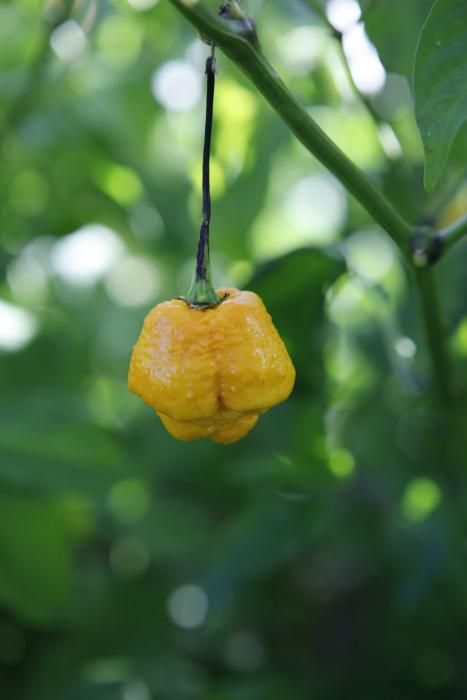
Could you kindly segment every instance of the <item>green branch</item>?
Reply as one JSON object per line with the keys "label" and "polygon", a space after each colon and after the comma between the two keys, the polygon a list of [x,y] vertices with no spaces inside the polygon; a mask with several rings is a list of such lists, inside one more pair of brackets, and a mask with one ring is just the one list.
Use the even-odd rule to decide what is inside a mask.
{"label": "green branch", "polygon": [[430,353],[436,392],[441,403],[446,405],[450,403],[452,387],[451,382],[449,358],[447,353],[445,341],[446,329],[441,310],[434,270],[430,268],[416,269],[416,280],[422,308],[425,329]]}
{"label": "green branch", "polygon": [[437,238],[442,242],[443,252],[445,252],[450,249],[453,245],[467,236],[467,214],[450,226],[437,232]]}
{"label": "green branch", "polygon": [[[220,18],[205,7],[201,0],[169,0],[193,24],[203,37],[216,44],[236,65],[240,67],[294,134],[315,157],[329,170],[360,203],[370,215],[388,234],[397,245],[412,268],[418,264],[411,253],[410,247],[414,234],[413,227],[403,218],[373,183],[327,136],[288,89],[262,53],[251,25],[235,4],[236,14],[234,19]],[[426,268],[415,270],[417,285],[421,299],[429,349],[434,373],[434,381],[439,397],[444,401],[450,394],[449,365],[445,345],[445,334],[432,271]]]}
{"label": "green branch", "polygon": [[399,247],[406,257],[408,254],[408,242],[412,227],[399,214],[387,199],[379,191],[370,179],[332,142],[288,89],[256,45],[241,32],[241,25],[218,17],[204,6],[199,0],[170,0],[175,7],[196,27],[201,34],[215,42],[218,47],[242,69],[295,135],[305,146],[345,187],[362,205],[376,222],[383,228]]}

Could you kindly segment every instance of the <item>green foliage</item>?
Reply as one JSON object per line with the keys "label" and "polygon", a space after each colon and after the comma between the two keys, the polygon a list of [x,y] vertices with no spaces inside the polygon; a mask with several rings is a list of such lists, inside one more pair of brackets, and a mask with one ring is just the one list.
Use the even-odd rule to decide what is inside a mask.
{"label": "green foliage", "polygon": [[412,0],[408,3],[404,0],[381,0],[372,3],[368,8],[363,8],[365,27],[370,38],[378,50],[379,55],[385,67],[388,71],[402,74],[412,81],[413,68],[418,37],[424,22],[432,6],[433,0]]}
{"label": "green foliage", "polygon": [[20,497],[10,493],[2,493],[0,499],[1,516],[0,533],[0,600],[28,622],[48,624],[50,618],[65,602],[70,592],[71,578],[71,566],[66,529],[67,521],[52,503],[40,503],[31,498]]}
{"label": "green foliage", "polygon": [[414,74],[414,88],[416,115],[425,150],[425,186],[429,192],[434,189],[445,166],[454,137],[467,119],[467,58],[465,49],[467,44],[467,15],[465,3],[461,0],[436,0],[421,33],[416,56]]}
{"label": "green foliage", "polygon": [[[192,272],[200,209],[200,170],[203,124],[202,75],[207,49],[170,3],[115,0],[75,3],[64,43],[46,21],[39,2],[0,3],[0,151],[0,699],[8,700],[281,700],[288,695],[301,699],[464,697],[466,690],[464,660],[467,590],[465,573],[467,288],[464,247],[445,256],[438,268],[453,368],[454,399],[449,409],[440,410],[431,393],[429,360],[412,279],[392,242],[346,192],[289,133],[243,75],[219,52],[214,133],[212,257],[214,282],[253,289],[261,295],[289,349],[297,369],[297,384],[289,401],[264,415],[247,439],[228,447],[202,442],[177,444],[125,385],[129,357],[146,312],[156,303],[187,292]],[[433,198],[422,189],[423,163],[410,96],[393,75],[370,101],[379,122],[376,126],[339,69],[335,39],[303,2],[251,2],[265,54],[327,133],[363,168],[410,222],[434,218],[445,226],[467,210],[461,132]],[[385,66],[409,76],[425,5],[366,0],[364,21]],[[164,83],[164,70],[185,70],[178,89],[175,73]],[[451,84],[434,81],[430,100]]]}

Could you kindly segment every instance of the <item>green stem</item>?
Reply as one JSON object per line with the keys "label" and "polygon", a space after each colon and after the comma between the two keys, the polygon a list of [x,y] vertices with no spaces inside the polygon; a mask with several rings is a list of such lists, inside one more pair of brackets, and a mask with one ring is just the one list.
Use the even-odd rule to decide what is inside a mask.
{"label": "green stem", "polygon": [[410,224],[406,222],[373,183],[327,136],[288,89],[266,59],[258,47],[241,33],[236,31],[233,23],[218,17],[204,6],[200,1],[193,3],[189,0],[170,0],[175,7],[204,35],[208,37],[245,72],[258,89],[295,135],[316,158],[339,179],[346,188],[362,205],[377,223],[382,226],[403,252],[404,256],[408,256],[408,241],[411,230]]}
{"label": "green stem", "polygon": [[451,396],[451,381],[449,360],[445,344],[446,330],[442,315],[436,284],[435,272],[431,267],[416,269],[416,278],[418,290],[420,297],[428,346],[430,350],[431,361],[436,392],[441,403],[449,405]]}
{"label": "green stem", "polygon": [[212,54],[206,61],[206,77],[207,81],[205,135],[204,140],[202,175],[202,187],[203,193],[202,216],[194,276],[192,284],[186,298],[187,303],[193,306],[202,307],[214,306],[220,303],[221,299],[217,294],[212,283],[209,248],[209,240],[211,213],[210,172],[210,157],[212,136],[215,78],[215,67],[214,44]]}
{"label": "green stem", "polygon": [[467,214],[453,224],[445,229],[438,231],[437,236],[442,243],[443,253],[450,249],[453,245],[467,236]]}
{"label": "green stem", "polygon": [[[397,245],[412,269],[415,265],[408,248],[413,228],[398,212],[367,176],[332,142],[288,89],[263,55],[258,44],[247,31],[243,31],[243,24],[217,17],[199,0],[169,0],[196,27],[200,33],[216,43],[235,64],[240,67],[300,141],[344,186],[360,203],[377,223],[384,229]],[[431,356],[435,383],[438,394],[444,401],[449,395],[450,391],[448,358],[446,354],[444,328],[432,272],[428,268],[415,271],[427,331],[428,347]]]}

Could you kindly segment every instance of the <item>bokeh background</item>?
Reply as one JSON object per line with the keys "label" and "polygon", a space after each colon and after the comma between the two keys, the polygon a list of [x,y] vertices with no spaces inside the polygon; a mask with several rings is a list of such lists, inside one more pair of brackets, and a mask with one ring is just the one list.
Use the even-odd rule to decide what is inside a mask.
{"label": "bokeh background", "polygon": [[[467,286],[465,245],[445,257],[438,272],[458,402],[450,414],[436,407],[430,385],[430,370],[414,283],[390,240],[335,180],[293,137],[238,70],[219,54],[212,173],[214,202],[212,252],[215,281],[260,292],[297,366],[297,386],[289,401],[266,414],[248,437],[233,446],[174,442],[149,408],[128,392],[125,380],[130,353],[146,313],[156,302],[186,293],[192,273],[200,210],[200,173],[203,126],[203,66],[208,49],[167,0],[83,0],[74,2],[19,0],[0,3],[0,697],[4,700],[242,700],[463,697],[467,689],[466,642],[467,617],[466,428]],[[450,221],[467,210],[467,187],[464,180],[467,133],[460,132],[438,190],[429,198],[422,189],[423,155],[409,85],[416,38],[431,3],[424,0],[333,0],[320,4],[339,31],[355,85],[350,85],[337,40],[308,0],[253,0],[244,6],[255,16],[266,55],[326,132],[364,169],[411,222]]]}

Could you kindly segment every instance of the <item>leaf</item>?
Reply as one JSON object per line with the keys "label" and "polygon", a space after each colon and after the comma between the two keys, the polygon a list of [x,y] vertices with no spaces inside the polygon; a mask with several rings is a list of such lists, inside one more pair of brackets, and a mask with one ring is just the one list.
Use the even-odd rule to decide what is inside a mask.
{"label": "leaf", "polygon": [[377,49],[380,58],[386,70],[404,75],[411,81],[418,36],[431,7],[433,0],[383,0],[371,4],[364,15],[365,29],[370,39]]}
{"label": "leaf", "polygon": [[31,498],[2,493],[0,499],[0,601],[28,622],[42,624],[54,616],[66,601],[71,586],[71,563],[67,545],[66,527],[53,503],[47,501],[39,502]]}
{"label": "leaf", "polygon": [[302,384],[312,388],[315,395],[322,385],[324,375],[321,364],[323,341],[327,331],[323,310],[326,291],[345,270],[345,265],[338,256],[317,248],[302,248],[270,261],[259,268],[246,287],[260,295],[280,332],[287,342],[294,362],[301,369],[297,387]]}
{"label": "leaf", "polygon": [[[113,434],[91,423],[79,408],[79,404],[57,393],[43,391],[41,395],[31,392],[25,402],[24,395],[19,398],[5,392],[0,401],[0,481],[14,487],[32,487],[44,492],[73,490],[95,493],[108,488],[128,467],[128,463],[117,439]],[[25,433],[29,439],[24,439]]]}
{"label": "leaf", "polygon": [[417,51],[414,73],[414,91],[416,116],[425,150],[425,174],[424,183],[427,191],[433,191],[445,166],[453,140],[459,130],[467,118],[467,5],[465,0],[436,0],[421,33]]}

